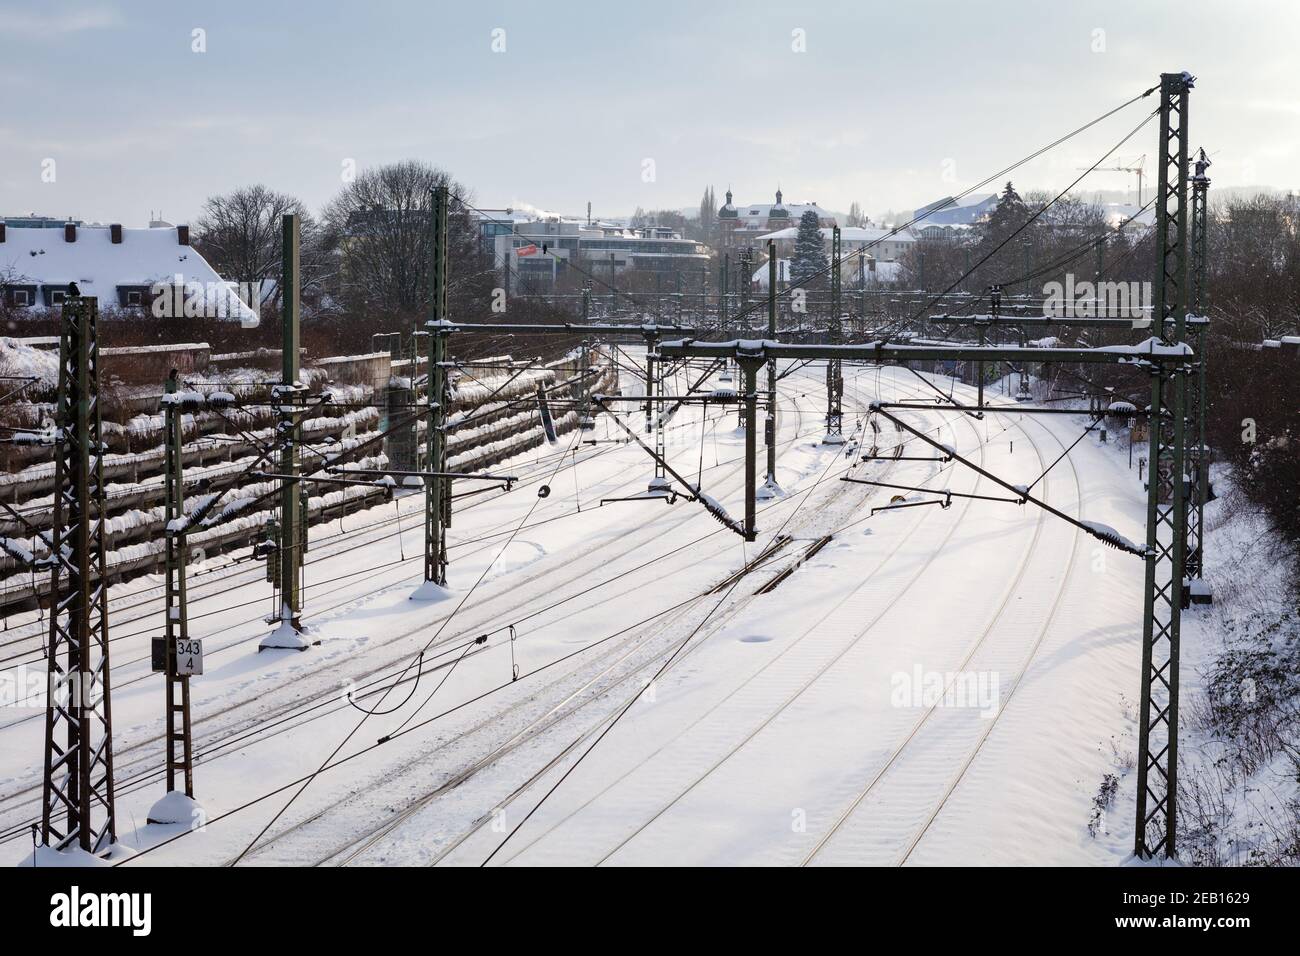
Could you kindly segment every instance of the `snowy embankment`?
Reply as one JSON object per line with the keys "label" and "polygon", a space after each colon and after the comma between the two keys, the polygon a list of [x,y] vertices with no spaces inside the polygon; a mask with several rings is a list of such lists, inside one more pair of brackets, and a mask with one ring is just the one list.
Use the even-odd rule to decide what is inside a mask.
{"label": "snowy embankment", "polygon": [[[484,469],[513,454],[519,454],[543,444],[538,410],[514,411],[541,383],[554,383],[556,372],[551,370],[487,379],[467,385],[465,394],[456,393],[449,446],[449,468]],[[160,471],[165,451],[159,448],[147,452],[104,456],[105,474],[137,479],[106,485],[111,517],[107,526],[111,551],[108,561],[115,573],[131,573],[150,568],[162,553],[163,482],[160,472],[138,481],[139,476]],[[185,414],[186,461],[254,452],[273,437],[273,427],[232,435],[216,434],[198,438],[215,417],[229,429],[252,427],[259,418],[247,410],[235,408],[220,413]],[[52,462],[0,477],[0,493],[18,502],[29,516],[25,524],[0,516],[0,533],[25,548],[32,548],[29,525],[44,531],[48,526],[52,494],[29,496],[53,478]],[[301,432],[309,446],[325,441],[325,452],[336,457],[362,445],[375,433],[362,430],[379,424],[380,412],[375,407],[304,419]],[[322,521],[358,507],[373,505],[385,497],[383,490],[354,487],[341,490],[327,489],[312,497],[307,510],[308,521]],[[245,541],[274,514],[273,502],[268,501],[223,528],[207,531],[189,544],[217,551]],[[242,472],[257,459],[247,457],[212,467],[186,467],[186,480],[192,486],[206,479],[215,490],[240,481]],[[26,598],[33,584],[21,568],[21,550],[6,549],[0,556],[0,571],[15,579],[1,582],[0,596]],[[275,489],[243,482],[231,500],[252,499]],[[555,426],[562,435],[577,427],[577,413],[558,415]],[[334,402],[355,399],[352,386],[330,386]],[[142,435],[161,420],[161,415],[139,416]],[[366,460],[367,466],[380,467],[388,463],[382,456]],[[422,448],[424,421],[412,423]],[[613,369],[600,378],[602,385],[615,382]],[[475,406],[490,394],[503,400]],[[315,464],[322,453],[318,450],[305,463]],[[468,420],[467,427],[456,428],[454,423]]]}
{"label": "snowy embankment", "polygon": [[1214,605],[1195,607],[1183,617],[1179,820],[1180,858],[1199,865],[1300,865],[1300,586],[1296,585],[1300,562],[1296,543],[1281,542],[1269,529],[1266,518],[1235,485],[1229,468],[1216,466],[1212,478],[1218,498],[1206,507],[1206,579],[1213,592]]}

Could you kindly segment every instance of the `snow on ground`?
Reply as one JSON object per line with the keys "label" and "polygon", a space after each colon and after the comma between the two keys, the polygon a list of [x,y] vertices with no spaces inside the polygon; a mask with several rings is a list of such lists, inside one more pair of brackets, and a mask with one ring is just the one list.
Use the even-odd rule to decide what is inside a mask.
{"label": "snow on ground", "polygon": [[1300,744],[1300,677],[1295,665],[1300,653],[1300,607],[1294,581],[1294,547],[1280,544],[1266,517],[1236,486],[1229,468],[1214,466],[1211,479],[1218,497],[1206,505],[1206,580],[1213,594],[1213,606],[1195,606],[1183,616],[1180,721],[1180,857],[1202,865],[1295,865],[1300,848],[1300,779],[1296,747]]}
{"label": "snow on ground", "polygon": [[[449,599],[410,601],[421,578],[421,496],[414,494],[312,531],[305,618],[319,644],[306,652],[257,650],[271,593],[258,563],[226,560],[191,576],[190,635],[205,638],[206,672],[193,681],[199,831],[145,824],[148,809],[162,796],[162,680],[149,673],[149,637],[161,630],[157,579],[115,587],[113,665],[120,839],[139,852],[182,831],[186,835],[140,858],[156,865],[229,863],[269,825],[243,863],[482,863],[626,863],[935,864],[1119,863],[1131,843],[1122,794],[1109,824],[1094,838],[1087,827],[1097,786],[1130,749],[1139,677],[1142,564],[1029,505],[968,499],[875,512],[937,496],[846,482],[842,476],[1007,498],[1006,491],[955,463],[858,459],[869,401],[918,398],[925,388],[905,370],[846,368],[846,446],[823,445],[824,369],[814,365],[783,380],[778,433],[780,498],[759,503],[759,541],[749,545],[689,500],[602,502],[645,492],[653,464],[607,420],[498,466],[522,478],[516,488],[458,502],[450,534]],[[905,415],[937,440],[1063,510],[1141,540],[1145,496],[1120,449],[1090,436],[1040,481],[1040,474],[1083,429],[1084,417],[995,415],[982,422],[939,408]],[[669,461],[732,516],[743,515],[743,437],[733,408],[685,406],[667,427]],[[0,712],[0,859],[16,862],[30,850],[26,826],[39,810],[41,709]],[[736,584],[707,594],[781,535],[792,539]],[[4,650],[39,664],[39,626]],[[273,824],[277,812],[344,739],[335,760]],[[884,422],[878,442],[883,457],[902,439]],[[754,592],[789,567],[795,570],[769,594]],[[825,534],[833,538],[805,563],[799,557]],[[911,439],[907,457],[939,455]],[[635,408],[625,419],[639,433],[644,414]],[[623,708],[627,713],[578,761]]]}

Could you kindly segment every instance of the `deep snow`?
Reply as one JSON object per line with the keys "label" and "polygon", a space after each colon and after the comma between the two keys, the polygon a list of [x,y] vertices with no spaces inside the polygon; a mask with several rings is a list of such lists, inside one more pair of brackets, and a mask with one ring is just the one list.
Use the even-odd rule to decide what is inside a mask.
{"label": "deep snow", "polygon": [[[450,593],[445,601],[409,601],[421,580],[421,498],[417,493],[312,530],[304,617],[320,643],[304,652],[256,649],[268,633],[269,589],[257,563],[223,560],[191,573],[190,635],[205,639],[206,674],[193,680],[197,791],[204,827],[140,858],[156,865],[220,864],[236,857],[343,738],[361,723],[334,767],[319,775],[243,863],[481,863],[628,702],[631,709],[499,851],[492,863],[853,863],[1066,864],[1123,862],[1131,845],[1131,774],[1095,837],[1087,827],[1098,784],[1131,750],[1140,659],[1142,562],[1110,548],[1034,507],[972,499],[874,512],[898,494],[906,505],[929,497],[841,481],[845,473],[890,483],[997,495],[997,487],[953,462],[858,461],[859,447],[822,445],[825,370],[814,365],[781,382],[778,479],[785,496],[759,503],[760,540],[750,546],[687,499],[600,503],[644,491],[653,465],[606,420],[501,465],[524,478],[512,492],[476,496],[457,508],[451,531]],[[161,785],[162,680],[149,672],[149,637],[161,629],[157,578],[113,588],[113,671],[120,840],[139,852],[179,831],[144,823]],[[1031,484],[1088,422],[1085,416],[992,416],[982,423],[937,407],[907,419],[1010,482]],[[1053,506],[1141,541],[1145,495],[1118,448],[1089,436],[1033,489]],[[686,406],[667,428],[670,462],[731,516],[742,514],[742,437],[733,408]],[[0,840],[0,855],[15,863],[30,850],[24,825],[39,809],[41,709],[0,711]],[[862,434],[870,400],[915,399],[925,388],[904,370],[846,367],[845,433]],[[781,533],[794,540],[728,590],[707,594]],[[419,684],[390,685],[427,645]],[[753,592],[792,564],[797,570],[768,595]],[[284,791],[226,818],[223,813],[280,787]],[[805,563],[799,556],[825,534],[833,540]],[[881,455],[901,439],[882,425]],[[29,641],[4,651],[39,649],[38,622]],[[673,667],[646,683],[679,646]],[[625,420],[642,430],[639,409]]]}

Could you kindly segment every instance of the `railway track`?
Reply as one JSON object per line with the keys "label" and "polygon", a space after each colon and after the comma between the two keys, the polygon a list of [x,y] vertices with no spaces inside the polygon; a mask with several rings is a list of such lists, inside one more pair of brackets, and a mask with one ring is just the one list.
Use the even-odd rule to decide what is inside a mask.
{"label": "railway track", "polygon": [[[1035,657],[1060,605],[1078,550],[1079,533],[1077,528],[1070,533],[1069,556],[1049,609],[1012,681],[1011,689],[1002,701],[997,715],[983,727],[976,741],[929,810],[923,822],[898,852],[896,862],[905,862],[928,831],[993,730]],[[1034,552],[1040,542],[1047,517],[1040,512],[1029,547],[1025,548],[1012,582],[1004,590],[997,608],[981,635],[957,666],[959,670],[984,661],[991,634],[1007,632],[1024,605],[1011,600],[1022,586]],[[854,799],[803,860],[806,864],[819,856],[853,820],[868,830],[874,821],[864,814],[854,815],[902,752],[920,738],[923,728],[932,725],[937,708],[930,708],[900,743],[881,770]],[[599,862],[607,861],[649,827],[679,801],[747,745],[783,711],[811,687],[840,657],[836,657],[784,700],[780,707],[676,796],[601,857]],[[517,860],[673,743],[670,741],[623,773],[620,777],[506,858],[505,863]],[[1032,443],[1041,465],[1048,463],[1039,444],[1024,429],[1020,429]],[[921,749],[922,757],[933,752],[940,735],[936,732]],[[684,734],[714,715],[720,703],[688,727]],[[863,856],[848,853],[839,862],[863,863]],[[1071,461],[1076,504],[1080,486]],[[1065,445],[1048,429],[1058,444]]]}
{"label": "railway track", "polygon": [[[794,689],[786,694],[780,705],[756,726],[709,763],[705,770],[684,787],[675,787],[667,800],[661,800],[644,821],[596,858],[596,862],[604,862],[650,827],[681,800],[755,739],[865,637],[876,623],[912,589],[955,533],[972,502],[966,498],[961,511],[940,535],[924,565],[882,604],[872,588],[881,573],[906,545],[915,544],[918,532],[924,526],[931,525],[932,510],[919,515],[895,544],[872,568],[853,591],[818,619],[785,648],[672,738],[622,773],[609,784],[517,850],[503,862],[513,861],[556,832],[568,822],[659,756],[668,753],[668,748],[711,721],[717,723],[718,712],[727,705],[744,706],[743,693],[753,690],[766,700],[760,682],[767,680],[780,684],[782,680],[779,668],[793,660],[796,651],[807,650],[810,638],[829,644],[834,640],[829,623],[836,616],[855,617],[861,606],[876,608],[871,623],[855,632],[847,643],[819,649],[823,657],[810,675],[797,677]],[[957,415],[953,420],[970,421],[965,416]]]}
{"label": "railway track", "polygon": [[[240,722],[229,722],[196,740],[196,752],[200,763],[226,740],[245,743],[258,733],[258,728],[269,724],[274,726],[303,712],[313,712],[324,703],[337,701],[336,681],[330,681],[328,693],[306,702],[294,701],[283,707],[248,715]],[[161,767],[153,767],[123,779],[122,771],[144,764],[153,757],[144,755],[145,751],[160,744],[161,734],[141,740],[117,752],[117,764],[121,792],[129,792],[134,785],[146,785],[162,775]],[[387,679],[386,671],[405,665],[410,659],[408,654],[403,654],[352,678],[358,681]],[[217,714],[200,715],[195,721],[196,726],[220,717],[227,718],[233,711],[263,702],[262,697],[239,702]],[[0,798],[0,805],[28,794],[34,801],[38,799],[39,783],[35,783]],[[497,611],[498,615],[516,613],[537,602],[535,597],[516,602]],[[0,830],[0,843],[21,834],[29,821]],[[550,568],[521,580],[515,579],[515,591],[533,581],[555,572],[559,568]],[[388,639],[383,643],[391,644],[436,625],[425,624]],[[442,641],[431,650],[459,640],[478,627],[471,627]],[[736,474],[742,465],[725,461],[720,467],[726,470],[724,478]],[[581,575],[573,575],[549,589],[548,593],[577,579]],[[152,676],[146,674],[118,684],[119,688]],[[662,519],[660,515],[652,515],[636,528]],[[607,542],[586,550],[585,555],[612,543]],[[796,441],[803,437],[801,431],[782,444]],[[689,511],[684,516],[675,526],[689,520]],[[258,634],[234,643],[246,643]],[[344,607],[354,601],[350,599],[339,604]],[[636,483],[637,478],[623,484]]]}
{"label": "railway track", "polygon": [[[540,747],[543,742],[540,738],[562,721],[622,687],[636,689],[636,682],[644,672],[659,662],[659,657],[651,657],[617,681],[603,693],[592,694],[584,704],[553,716],[543,724],[534,728],[532,735],[512,739],[505,750],[452,776],[451,780],[427,791],[417,799],[410,801],[397,817],[381,821],[378,825],[363,829],[360,836],[350,838],[341,846],[334,846],[315,860],[319,864],[332,863],[347,864],[356,861],[438,798],[447,795],[454,786],[459,786],[472,776],[491,766],[508,753],[512,753],[535,741]],[[589,734],[597,730],[612,713],[608,711],[589,718],[585,729],[578,737],[549,761],[511,795],[510,799],[522,792],[536,777],[551,767]],[[728,607],[726,618],[712,621],[708,631],[696,641],[695,648],[706,643],[709,635],[727,624],[728,620],[751,602],[754,595],[751,591]],[[445,848],[429,862],[437,862],[460,841],[455,841],[452,847]],[[479,826],[488,822],[486,818],[480,818]]]}
{"label": "railway track", "polygon": [[[503,758],[534,742],[561,724],[584,715],[589,706],[605,698],[614,690],[634,680],[659,661],[659,656],[651,655],[623,676],[602,672],[600,676],[607,679],[587,688],[585,697],[569,706],[552,709],[528,727],[527,732],[515,735],[497,748],[486,747],[482,758],[468,761],[462,769],[452,774],[447,781],[411,800],[397,818],[383,820],[378,825],[363,827],[359,836],[348,838],[342,846],[334,845],[316,859],[317,864],[338,861],[349,862],[427,805],[485,769],[496,764]],[[275,843],[315,823],[327,811],[320,811],[272,836],[255,850],[253,855],[264,858]],[[672,619],[656,627],[658,634],[666,633],[673,623],[692,612],[690,607],[673,615]],[[336,811],[346,804],[365,802],[363,794],[359,801],[355,795],[333,803],[326,810]],[[492,729],[493,721],[472,730],[478,732]],[[802,427],[803,412],[796,398],[796,410]]]}
{"label": "railway track", "polygon": [[[844,832],[873,827],[872,842],[876,855],[864,852],[841,854],[856,863],[875,862],[883,852],[892,858],[878,861],[903,865],[935,822],[953,792],[958,787],[1014,697],[1056,617],[1078,555],[1081,533],[1076,526],[1069,533],[1068,558],[1041,624],[1026,628],[1034,635],[1027,650],[1018,654],[1014,645],[1001,651],[1008,657],[1020,657],[1010,687],[992,718],[985,718],[974,743],[958,761],[956,771],[949,775],[937,799],[925,801],[921,825],[903,836],[901,848],[893,849],[878,845],[889,838],[879,832],[882,821],[908,819],[918,809],[914,790],[902,798],[909,806],[909,813],[899,814],[895,808],[885,807],[869,821],[863,810],[866,801],[896,768],[901,755],[910,748],[920,747],[920,755],[912,760],[951,762],[950,748],[964,745],[962,738],[972,736],[970,716],[958,713],[949,720],[939,718],[956,713],[936,706],[928,708],[865,786],[803,859],[801,865],[809,865],[825,853],[833,859],[836,837],[860,847],[864,843],[861,834]],[[992,623],[956,670],[963,671],[975,664],[997,663],[999,650],[990,646]],[[1016,617],[1025,605],[1017,603],[1008,613],[1008,603],[1026,577],[1023,567],[1013,588],[1008,591],[995,623],[1002,624],[998,637],[1017,631]],[[1082,488],[1075,464],[1070,460],[1077,510]],[[1065,445],[1049,428],[1033,422],[1055,439],[1064,451]],[[1047,519],[1041,511],[1036,541]],[[1022,428],[1022,433],[1037,447],[1036,441]],[[991,670],[986,665],[974,670]]]}

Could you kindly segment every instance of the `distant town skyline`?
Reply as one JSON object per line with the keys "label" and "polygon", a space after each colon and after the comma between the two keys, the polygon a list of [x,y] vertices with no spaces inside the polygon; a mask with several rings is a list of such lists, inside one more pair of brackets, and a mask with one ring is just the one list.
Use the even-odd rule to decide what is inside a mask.
{"label": "distant town skyline", "polygon": [[[1188,70],[1199,76],[1191,113],[1192,140],[1212,154],[1214,187],[1296,188],[1300,163],[1300,104],[1283,92],[1294,87],[1291,43],[1300,26],[1300,8],[1263,4],[1083,2],[1055,12],[1050,24],[1019,0],[990,9],[950,1],[914,5],[830,4],[793,8],[774,3],[658,4],[655,8],[576,2],[557,9],[504,1],[468,9],[399,2],[365,5],[326,3],[294,9],[234,2],[203,10],[156,2],[84,2],[0,3],[0,79],[10,95],[0,125],[0,215],[36,214],[139,225],[152,213],[175,223],[195,219],[206,197],[255,183],[297,196],[316,212],[339,191],[349,170],[413,158],[446,168],[482,206],[549,209],[568,215],[628,216],[635,210],[695,208],[709,185],[720,200],[729,185],[740,203],[768,202],[779,184],[790,199],[845,213],[855,201],[873,218],[957,193],[1155,84],[1159,70]],[[1150,112],[1148,98],[984,188],[1062,189]],[[1155,124],[1150,124],[1101,165],[1130,167],[1145,153],[1146,186],[1155,187]],[[1077,192],[1132,190],[1133,174],[1111,169],[1088,176]]]}

